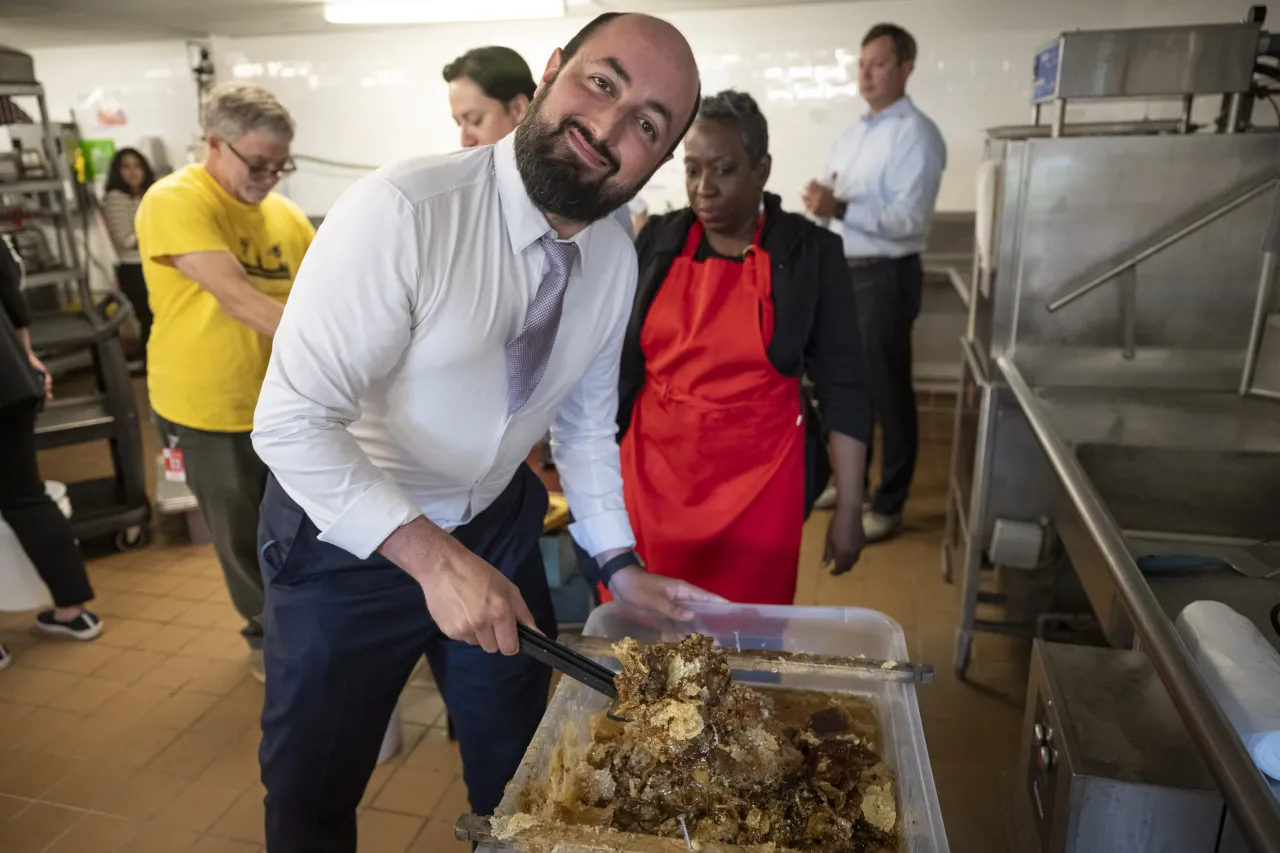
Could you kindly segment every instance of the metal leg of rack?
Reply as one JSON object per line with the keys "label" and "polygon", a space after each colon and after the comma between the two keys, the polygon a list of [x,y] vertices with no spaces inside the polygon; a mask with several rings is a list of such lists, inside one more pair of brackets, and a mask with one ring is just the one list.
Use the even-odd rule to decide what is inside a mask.
{"label": "metal leg of rack", "polygon": [[944,582],[950,584],[953,580],[953,568],[950,556],[952,543],[957,531],[957,527],[960,522],[955,501],[952,494],[952,484],[956,482],[958,465],[962,464],[957,451],[960,446],[964,404],[965,378],[963,370],[956,383],[954,415],[951,447],[952,449],[946,503],[946,511],[941,553],[941,574]]}
{"label": "metal leg of rack", "polygon": [[976,627],[983,564],[981,538],[978,534],[983,528],[987,512],[985,505],[991,466],[990,450],[994,424],[994,410],[996,395],[990,386],[981,388],[981,401],[979,411],[977,451],[975,459],[972,492],[969,503],[969,533],[962,575],[960,601],[961,612],[957,632],[953,664],[956,676],[962,681],[966,678],[971,655],[973,637]]}

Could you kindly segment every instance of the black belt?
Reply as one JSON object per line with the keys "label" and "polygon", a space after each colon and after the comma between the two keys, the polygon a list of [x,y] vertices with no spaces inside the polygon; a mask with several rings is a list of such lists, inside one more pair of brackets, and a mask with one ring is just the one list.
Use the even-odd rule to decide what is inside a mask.
{"label": "black belt", "polygon": [[917,253],[913,253],[909,255],[898,257],[872,256],[854,257],[847,257],[846,260],[850,268],[860,268],[873,266],[878,264],[904,261],[916,257]]}

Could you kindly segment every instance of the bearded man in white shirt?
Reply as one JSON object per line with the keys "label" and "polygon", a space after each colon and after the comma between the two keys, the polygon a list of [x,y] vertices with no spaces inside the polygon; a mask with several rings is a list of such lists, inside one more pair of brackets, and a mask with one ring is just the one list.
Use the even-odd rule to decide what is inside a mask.
{"label": "bearded man in white shirt", "polygon": [[266,686],[261,753],[268,851],[356,851],[356,807],[373,768],[389,716],[418,658],[443,648],[445,701],[456,724],[472,811],[493,812],[545,709],[550,672],[518,651],[517,622],[554,636],[555,620],[537,542],[547,504],[546,490],[522,460],[549,426],[577,542],[599,562],[614,597],[677,619],[688,618],[687,602],[715,597],[686,584],[646,573],[636,557],[622,493],[615,421],[619,355],[636,285],[636,255],[624,231],[608,214],[628,202],[672,152],[692,121],[700,93],[696,64],[685,38],[663,21],[637,13],[596,18],[549,61],[525,123],[496,145],[395,163],[355,183],[330,211],[302,265],[281,323],[255,417],[254,447],[272,472],[262,510]]}

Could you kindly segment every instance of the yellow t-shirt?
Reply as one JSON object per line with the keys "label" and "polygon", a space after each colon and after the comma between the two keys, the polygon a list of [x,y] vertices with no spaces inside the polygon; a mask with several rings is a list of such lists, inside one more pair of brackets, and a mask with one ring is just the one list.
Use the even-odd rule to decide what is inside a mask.
{"label": "yellow t-shirt", "polygon": [[161,179],[150,188],[139,205],[135,225],[154,321],[148,348],[148,384],[152,409],[166,420],[189,428],[226,432],[251,431],[254,411],[271,352],[271,338],[229,317],[211,294],[173,267],[171,256],[204,251],[229,251],[239,260],[254,287],[284,304],[315,229],[294,202],[272,192],[258,206],[243,203],[224,190],[201,164],[191,164]]}

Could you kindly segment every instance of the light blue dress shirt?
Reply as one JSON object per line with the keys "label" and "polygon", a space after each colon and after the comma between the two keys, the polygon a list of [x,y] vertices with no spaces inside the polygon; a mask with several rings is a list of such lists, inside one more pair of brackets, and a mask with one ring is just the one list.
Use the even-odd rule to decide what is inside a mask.
{"label": "light blue dress shirt", "polygon": [[930,230],[942,173],[946,164],[946,144],[935,123],[916,108],[906,95],[873,117],[868,113],[843,133],[836,142],[822,183],[831,187],[836,198],[848,204],[839,232],[843,236],[845,257],[902,257],[923,251]]}

